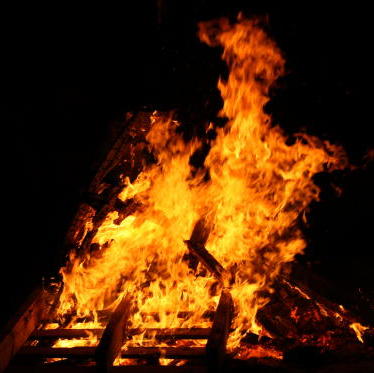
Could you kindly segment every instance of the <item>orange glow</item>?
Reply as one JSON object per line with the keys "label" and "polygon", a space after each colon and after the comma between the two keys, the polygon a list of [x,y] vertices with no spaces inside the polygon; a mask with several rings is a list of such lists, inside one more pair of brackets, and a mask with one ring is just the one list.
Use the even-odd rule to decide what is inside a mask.
{"label": "orange glow", "polygon": [[[61,270],[64,285],[59,312],[62,316],[75,310],[77,317],[95,317],[92,327],[98,327],[98,310],[113,309],[123,293],[128,291],[133,293],[137,311],[132,317],[132,327],[153,328],[210,327],[212,322],[202,316],[208,310],[215,311],[222,286],[230,287],[235,306],[234,332],[230,335],[229,348],[233,349],[239,346],[241,338],[248,332],[260,334],[262,327],[256,321],[256,312],[268,302],[264,294],[271,289],[272,282],[285,264],[293,260],[296,254],[302,253],[306,244],[296,222],[313,200],[318,200],[319,190],[311,178],[317,173],[346,166],[343,150],[312,136],[300,134],[292,145],[287,144],[287,138],[279,126],[272,125],[270,116],[264,112],[264,106],[268,101],[269,88],[284,71],[284,60],[276,45],[254,21],[242,19],[232,26],[227,20],[200,24],[199,37],[206,44],[223,47],[222,57],[229,67],[228,81],[220,80],[218,84],[224,103],[220,115],[229,119],[225,127],[216,129],[217,134],[202,169],[193,169],[189,162],[191,156],[202,144],[198,138],[186,143],[177,132],[179,124],[171,117],[155,112],[152,116],[152,125],[147,137],[149,148],[157,159],[157,163],[144,169],[133,183],[123,174],[124,186],[118,197],[123,201],[134,198],[141,207],[119,223],[117,212],[110,212],[96,234],[93,242],[100,245],[100,250],[93,255],[89,251],[79,256],[74,252],[70,253],[69,265]],[[228,276],[222,285],[199,264],[196,272],[190,269],[184,257],[188,250],[184,240],[189,240],[195,224],[203,218],[210,231],[205,247],[226,269]],[[264,352],[259,349],[247,351],[250,356],[264,356]],[[190,311],[188,318],[177,317],[178,311]],[[90,221],[85,225],[88,231],[93,228]],[[280,357],[279,352],[274,352],[274,357]]]}

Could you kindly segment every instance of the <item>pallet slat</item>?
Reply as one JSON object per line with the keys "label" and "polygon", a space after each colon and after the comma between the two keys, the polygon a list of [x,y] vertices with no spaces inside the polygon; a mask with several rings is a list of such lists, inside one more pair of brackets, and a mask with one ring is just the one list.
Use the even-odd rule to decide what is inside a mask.
{"label": "pallet slat", "polygon": [[4,371],[13,357],[19,349],[26,341],[32,332],[40,323],[42,319],[48,311],[48,307],[45,303],[45,291],[41,288],[37,288],[30,296],[28,299],[13,318],[6,326],[0,337],[0,372]]}
{"label": "pallet slat", "polygon": [[[144,333],[144,338],[169,339],[208,339],[211,328],[175,328],[171,329],[151,328],[142,329],[138,328],[128,329],[128,336],[135,336]],[[49,338],[66,338],[64,339],[83,338],[89,336],[90,333],[99,336],[103,334],[104,329],[45,329],[41,330],[37,330],[30,336],[36,339]]]}
{"label": "pallet slat", "polygon": [[61,347],[55,348],[51,347],[31,346],[23,346],[19,351],[18,356],[31,356],[41,358],[48,358],[57,357],[61,358],[64,357],[68,358],[81,357],[87,358],[91,357],[93,358],[95,354],[96,347],[87,346],[77,347]]}
{"label": "pallet slat", "polygon": [[126,349],[121,351],[121,358],[143,358],[158,357],[176,359],[201,358],[206,356],[206,351],[205,347],[127,347]]}
{"label": "pallet slat", "polygon": [[222,292],[213,323],[211,333],[208,339],[206,348],[209,363],[213,371],[218,371],[222,366],[226,351],[226,345],[234,313],[234,307],[232,297],[229,291],[224,289]]}
{"label": "pallet slat", "polygon": [[[148,373],[152,370],[152,373],[206,373],[207,371],[205,366],[157,366],[137,365],[135,366],[115,366],[111,368],[111,373]],[[70,373],[97,373],[96,366],[67,366],[62,365],[50,364],[44,364],[46,365],[30,366],[16,365],[8,367],[7,373],[66,373],[67,371]]]}
{"label": "pallet slat", "polygon": [[112,366],[113,362],[119,353],[125,340],[128,327],[129,318],[130,318],[132,310],[132,297],[128,292],[123,298],[113,313],[105,330],[97,348],[95,356],[99,371],[107,371]]}
{"label": "pallet slat", "polygon": [[[120,356],[123,358],[139,358],[158,357],[178,359],[195,358],[200,358],[206,356],[206,351],[205,347],[128,347],[120,352]],[[67,347],[60,347],[56,348],[50,347],[28,346],[20,348],[19,355],[22,356],[31,356],[41,358],[63,357],[68,358],[75,358],[79,357],[84,358],[93,358],[96,353],[96,347],[87,346],[66,348]]]}

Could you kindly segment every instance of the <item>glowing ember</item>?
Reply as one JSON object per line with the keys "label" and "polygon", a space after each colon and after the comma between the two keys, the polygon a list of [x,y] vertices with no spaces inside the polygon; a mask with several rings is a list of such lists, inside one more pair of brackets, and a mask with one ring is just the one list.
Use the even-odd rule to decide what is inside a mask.
{"label": "glowing ember", "polygon": [[282,359],[283,357],[283,353],[273,348],[265,348],[259,345],[260,346],[254,346],[251,348],[242,349],[240,353],[238,353],[235,357],[241,360],[246,360],[252,358],[263,358],[265,357],[277,359]]}
{"label": "glowing ember", "polygon": [[[195,272],[189,267],[184,255],[188,252],[185,240],[189,240],[196,223],[201,219],[207,227],[208,235],[205,247],[224,267],[227,275],[222,283],[230,288],[235,304],[236,314],[228,346],[233,349],[238,346],[243,336],[248,332],[259,334],[262,327],[256,323],[256,312],[267,303],[266,293],[285,263],[292,261],[296,254],[302,253],[306,245],[296,221],[311,202],[318,199],[319,190],[312,180],[314,174],[346,166],[342,149],[311,136],[301,134],[292,145],[287,144],[287,138],[278,126],[272,126],[270,118],[264,111],[271,85],[283,72],[284,60],[276,45],[254,21],[242,19],[232,26],[227,20],[200,24],[199,38],[211,46],[221,46],[230,72],[227,81],[220,80],[218,84],[224,103],[220,116],[229,118],[225,128],[216,128],[216,138],[210,141],[210,150],[202,168],[196,169],[189,162],[192,154],[202,146],[202,140],[196,138],[186,144],[177,130],[179,123],[167,116],[153,113],[152,125],[147,137],[149,148],[157,160],[156,164],[145,167],[133,183],[123,174],[124,186],[118,197],[123,201],[135,200],[139,208],[119,223],[117,211],[109,213],[92,241],[101,247],[94,255],[89,252],[78,255],[73,251],[70,255],[70,263],[62,271],[64,285],[59,312],[61,316],[74,313],[79,317],[97,317],[97,310],[112,309],[123,293],[128,291],[134,294],[137,310],[132,319],[132,328],[174,328],[209,327],[212,323],[202,316],[207,311],[214,311],[223,285],[200,265]],[[265,352],[258,348],[242,356],[265,356]],[[188,318],[177,317],[179,311],[189,311]],[[93,225],[88,221],[86,227],[89,232]],[[276,350],[273,355],[279,359],[280,353]]]}

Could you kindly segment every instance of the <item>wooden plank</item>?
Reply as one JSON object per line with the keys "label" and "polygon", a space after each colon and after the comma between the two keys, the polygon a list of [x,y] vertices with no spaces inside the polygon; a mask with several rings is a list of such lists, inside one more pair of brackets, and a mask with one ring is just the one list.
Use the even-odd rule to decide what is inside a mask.
{"label": "wooden plank", "polygon": [[210,333],[210,328],[179,328],[167,329],[149,328],[145,330],[139,329],[129,329],[129,335],[135,335],[140,334],[144,332],[144,338],[151,338],[153,335],[157,340],[178,339],[207,339]]}
{"label": "wooden plank", "polygon": [[[180,311],[177,313],[177,317],[183,319],[187,319],[193,316],[194,314],[193,312],[189,311]],[[210,311],[206,311],[200,316],[204,319],[213,319],[215,313],[216,312],[208,310]],[[156,312],[152,312],[146,313],[147,312],[142,312],[141,315],[143,317],[157,317],[160,315]]]}
{"label": "wooden plank", "polygon": [[[97,371],[96,366],[68,365],[46,364],[33,366],[12,365],[8,368],[7,373],[78,373],[96,373]],[[207,373],[207,370],[205,366],[158,366],[138,365],[131,366],[115,366],[110,369],[110,373],[149,373],[150,371],[153,373]]]}
{"label": "wooden plank", "polygon": [[210,234],[211,228],[211,226],[204,217],[198,220],[195,225],[191,234],[190,241],[199,246],[205,246]]}
{"label": "wooden plank", "polygon": [[[122,358],[138,358],[159,357],[179,359],[193,358],[197,358],[206,356],[206,351],[205,347],[145,347],[128,347],[115,355],[116,358],[119,353]],[[91,358],[95,356],[96,352],[96,347],[89,346],[75,347],[56,347],[24,346],[19,351],[19,356],[32,356],[38,358],[66,357],[67,358]]]}
{"label": "wooden plank", "polygon": [[68,373],[96,373],[96,367],[94,366],[70,365],[68,367],[67,365],[49,364],[32,365],[28,364],[29,365],[17,364],[11,364],[5,373]]}
{"label": "wooden plank", "polygon": [[151,358],[153,357],[158,358],[183,359],[198,358],[202,358],[206,356],[206,351],[205,347],[128,347],[121,351],[121,358]]}
{"label": "wooden plank", "polygon": [[0,337],[0,372],[4,371],[13,357],[28,338],[32,331],[37,327],[48,310],[48,308],[45,302],[45,291],[41,288],[37,288],[29,297],[9,323],[6,326]]}
{"label": "wooden plank", "polygon": [[105,330],[97,348],[96,354],[95,356],[98,367],[100,371],[107,371],[108,368],[112,366],[113,362],[118,355],[125,340],[130,316],[132,311],[132,297],[128,292],[123,298],[113,313]]}
{"label": "wooden plank", "polygon": [[104,329],[38,329],[33,332],[30,337],[34,339],[51,338],[62,338],[66,339],[83,338],[87,337],[91,334],[89,333],[100,336],[103,334]]}
{"label": "wooden plank", "polygon": [[[100,311],[97,311],[99,320],[101,322],[107,322],[107,321],[110,317],[110,312],[102,310],[98,310]],[[176,316],[179,318],[183,319],[187,319],[193,316],[195,314],[191,311],[179,311]],[[201,316],[201,318],[211,320],[213,320],[215,312],[211,310],[209,310],[204,312]],[[144,317],[148,317],[157,318],[159,317],[159,313],[155,312],[141,312],[141,316]],[[55,323],[56,321],[55,319],[51,318],[46,320],[47,322],[45,323]],[[83,319],[77,319],[82,322],[87,321],[86,319],[82,318]]]}
{"label": "wooden plank", "polygon": [[52,347],[30,346],[25,346],[20,348],[17,356],[31,356],[39,358],[49,358],[56,357],[63,358],[61,357],[72,358],[79,357],[84,358],[95,357],[96,347],[89,346],[73,347]]}
{"label": "wooden plank", "polygon": [[193,365],[189,366],[150,366],[152,367],[146,365],[142,366],[136,365],[138,366],[121,366],[111,368],[111,373],[151,373],[149,372],[156,373],[207,373],[207,368],[204,366]]}
{"label": "wooden plank", "polygon": [[[169,339],[207,339],[210,333],[210,328],[174,328],[170,329],[150,328],[143,329],[137,328],[128,329],[128,335],[131,336],[138,335],[144,333],[144,338]],[[90,333],[100,336],[103,334],[104,329],[45,329],[41,330],[36,330],[32,333],[31,338],[39,339],[46,338],[66,338],[64,339],[83,338],[89,336]]]}
{"label": "wooden plank", "polygon": [[234,314],[234,307],[232,298],[230,292],[224,289],[222,292],[213,323],[210,335],[208,339],[206,348],[208,361],[210,368],[214,371],[218,371],[222,366],[226,351],[226,345],[229,334],[232,321]]}

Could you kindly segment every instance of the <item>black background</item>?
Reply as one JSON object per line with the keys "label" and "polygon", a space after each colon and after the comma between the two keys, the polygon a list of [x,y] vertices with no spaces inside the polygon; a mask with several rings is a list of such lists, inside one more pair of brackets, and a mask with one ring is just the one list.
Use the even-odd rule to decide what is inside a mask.
{"label": "black background", "polygon": [[[125,112],[143,108],[176,109],[188,124],[214,118],[220,105],[216,82],[224,67],[219,59],[220,52],[201,44],[196,37],[197,21],[224,16],[234,17],[241,10],[247,15],[268,16],[268,33],[277,41],[287,61],[287,75],[278,82],[267,109],[288,133],[304,130],[345,147],[353,163],[363,166],[365,154],[374,147],[372,133],[372,26],[371,11],[357,2],[338,6],[301,2],[297,5],[285,2],[269,2],[192,0],[188,1],[151,0],[109,9],[91,5],[84,7],[21,6],[3,12],[4,19],[2,55],[5,98],[1,102],[5,119],[2,129],[3,167],[3,183],[7,190],[3,195],[2,215],[6,223],[1,253],[1,324],[7,319],[30,290],[43,277],[55,273],[64,261],[63,238],[79,202],[81,193],[88,184],[110,123],[123,118]],[[349,292],[359,288],[373,289],[372,269],[373,263],[373,168],[370,164],[353,172],[336,172],[332,175],[318,175],[315,180],[322,186],[321,204],[313,206],[309,215],[309,225],[304,227],[309,245],[303,260],[311,261],[316,271],[330,278]],[[343,187],[343,194],[339,199],[333,192],[332,184]]]}

